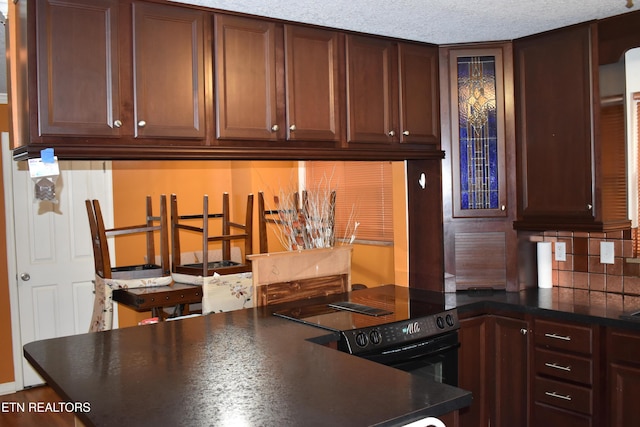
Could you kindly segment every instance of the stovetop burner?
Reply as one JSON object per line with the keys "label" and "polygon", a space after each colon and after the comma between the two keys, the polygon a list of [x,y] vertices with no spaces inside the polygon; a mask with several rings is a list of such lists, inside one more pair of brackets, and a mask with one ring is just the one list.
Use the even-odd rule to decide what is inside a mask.
{"label": "stovetop burner", "polygon": [[275,315],[302,323],[340,333],[341,337],[339,348],[353,354],[381,350],[457,330],[459,326],[456,309],[446,309],[442,294],[391,285],[378,287],[355,291],[348,294],[348,300],[327,303],[299,306],[275,312]]}

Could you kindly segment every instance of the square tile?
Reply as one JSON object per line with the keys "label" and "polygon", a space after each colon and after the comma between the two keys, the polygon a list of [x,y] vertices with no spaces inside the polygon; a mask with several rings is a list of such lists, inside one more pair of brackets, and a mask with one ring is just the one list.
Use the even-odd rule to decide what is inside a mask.
{"label": "square tile", "polygon": [[589,265],[589,259],[587,255],[583,255],[574,255],[573,258],[574,271],[577,272],[583,272],[585,273],[589,271],[588,269]]}
{"label": "square tile", "polygon": [[583,272],[574,272],[573,278],[574,288],[579,289],[583,289],[588,290],[589,288],[589,273]]}
{"label": "square tile", "polygon": [[625,295],[629,294],[636,295],[640,295],[640,277],[625,277],[623,283],[623,291]]}
{"label": "square tile", "polygon": [[606,278],[605,274],[596,274],[590,273],[589,276],[589,289],[592,291],[604,291],[605,289]]}
{"label": "square tile", "polygon": [[600,257],[598,256],[588,256],[588,272],[593,273],[600,273],[604,274],[605,272],[605,264],[600,263]]}
{"label": "square tile", "polygon": [[608,292],[621,293],[622,293],[623,289],[623,277],[621,276],[606,276],[605,290]]}
{"label": "square tile", "polygon": [[578,238],[574,238],[573,243],[573,254],[576,255],[588,255],[589,253],[589,239],[584,237],[580,237]]}
{"label": "square tile", "polygon": [[575,274],[571,271],[558,271],[558,286],[563,287],[573,288],[573,274]]}

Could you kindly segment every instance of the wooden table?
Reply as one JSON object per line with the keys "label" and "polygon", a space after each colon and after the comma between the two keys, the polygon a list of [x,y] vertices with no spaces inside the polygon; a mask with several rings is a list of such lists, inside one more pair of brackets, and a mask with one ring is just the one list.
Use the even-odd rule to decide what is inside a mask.
{"label": "wooden table", "polygon": [[162,307],[179,306],[202,303],[202,287],[198,285],[179,283],[173,283],[173,285],[119,289],[113,291],[113,300],[128,307],[140,312],[147,311],[151,311],[153,316],[162,320]]}

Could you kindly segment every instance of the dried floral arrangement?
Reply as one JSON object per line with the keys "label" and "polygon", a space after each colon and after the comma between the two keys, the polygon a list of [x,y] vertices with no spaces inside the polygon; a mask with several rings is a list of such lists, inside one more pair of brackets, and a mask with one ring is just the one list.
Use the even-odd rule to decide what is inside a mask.
{"label": "dried floral arrangement", "polygon": [[[335,215],[336,191],[327,185],[323,185],[313,190],[291,191],[280,190],[273,198],[275,207],[272,211],[278,218],[273,218],[278,227],[277,235],[284,248],[289,251],[319,248],[333,247],[336,243],[335,228]],[[351,244],[355,239],[359,223],[355,219],[355,207],[353,207],[343,236],[336,240],[343,244]]]}

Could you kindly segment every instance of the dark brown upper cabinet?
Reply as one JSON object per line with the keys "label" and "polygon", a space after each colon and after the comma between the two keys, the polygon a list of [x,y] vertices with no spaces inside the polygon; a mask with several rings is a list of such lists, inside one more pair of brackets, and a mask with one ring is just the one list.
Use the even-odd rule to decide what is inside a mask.
{"label": "dark brown upper cabinet", "polygon": [[133,16],[133,61],[134,107],[133,126],[135,137],[166,138],[188,138],[205,139],[204,30],[204,16],[202,12],[169,6],[134,2],[132,6]]}
{"label": "dark brown upper cabinet", "polygon": [[343,139],[344,105],[344,88],[342,67],[343,61],[339,60],[344,56],[344,35],[331,31],[288,25],[284,25],[285,42],[286,114],[287,139],[292,140],[332,141],[337,143]]}
{"label": "dark brown upper cabinet", "polygon": [[276,27],[274,22],[223,15],[216,15],[214,24],[215,32],[215,79],[216,119],[217,139],[245,139],[274,141],[278,139],[279,128],[277,115],[276,36]]}
{"label": "dark brown upper cabinet", "polygon": [[[390,93],[384,95],[385,108],[389,107],[388,129],[376,136],[393,144],[363,143],[350,146],[347,141],[347,66],[345,40],[350,32],[226,12],[193,5],[178,5],[163,1],[125,0],[23,0],[12,5],[12,21],[8,36],[8,65],[10,82],[11,142],[15,160],[39,156],[42,149],[52,147],[60,159],[193,159],[382,160],[441,159],[444,154],[439,148],[438,59],[436,46],[370,37],[390,46],[388,68],[362,69],[356,75],[357,92],[367,96],[352,117],[367,127],[377,121],[377,111],[370,111],[379,90],[380,73]],[[387,141],[389,130],[396,136]]]}
{"label": "dark brown upper cabinet", "polygon": [[607,203],[606,195],[615,192],[621,178],[624,183],[625,161],[609,161],[608,153],[617,149],[602,137],[601,103],[599,91],[597,24],[582,24],[514,41],[515,88],[520,202],[518,220],[513,224],[518,229],[541,230],[583,230],[604,231],[628,228],[630,224],[627,215],[626,203]]}
{"label": "dark brown upper cabinet", "polygon": [[235,16],[215,15],[216,49],[216,89],[217,137],[222,140],[265,141],[314,141],[339,142],[342,138],[343,98],[341,94],[339,56],[342,51],[343,37],[336,32],[300,26],[276,24],[272,22]]}
{"label": "dark brown upper cabinet", "polygon": [[63,1],[39,0],[27,2],[27,20],[35,19],[33,29],[28,25],[24,36],[30,53],[23,69],[30,80],[25,88],[29,106],[17,114],[23,114],[18,120],[28,124],[17,143],[59,147],[70,146],[105,147],[117,144],[145,144],[144,139],[205,139],[204,34],[203,12],[160,4],[106,0],[100,0],[90,3],[78,0]]}
{"label": "dark brown upper cabinet", "polygon": [[440,140],[438,74],[438,47],[391,41],[387,39],[354,35],[348,35],[346,44],[347,60],[347,144],[429,144],[439,148]]}

